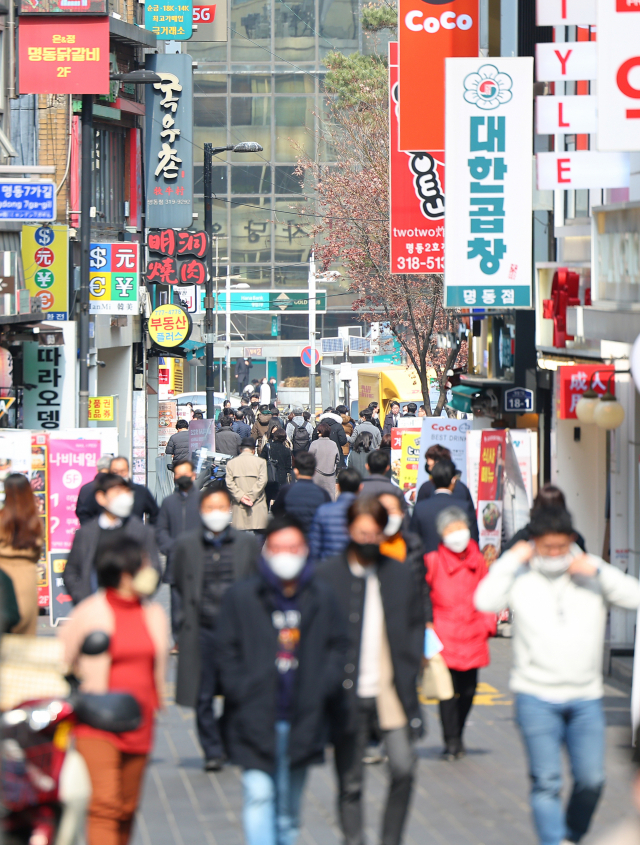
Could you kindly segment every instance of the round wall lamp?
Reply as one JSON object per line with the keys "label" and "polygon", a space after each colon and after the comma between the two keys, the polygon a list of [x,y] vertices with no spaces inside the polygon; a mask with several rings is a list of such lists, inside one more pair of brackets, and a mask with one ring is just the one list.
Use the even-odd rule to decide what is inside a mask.
{"label": "round wall lamp", "polygon": [[604,395],[598,394],[593,388],[593,378],[602,371],[597,371],[592,378],[588,388],[576,405],[576,417],[584,424],[594,423],[599,427],[606,430],[614,430],[621,426],[625,417],[624,409],[611,390],[611,383],[617,374],[623,374],[630,371],[613,371],[609,377],[607,384],[607,389]]}

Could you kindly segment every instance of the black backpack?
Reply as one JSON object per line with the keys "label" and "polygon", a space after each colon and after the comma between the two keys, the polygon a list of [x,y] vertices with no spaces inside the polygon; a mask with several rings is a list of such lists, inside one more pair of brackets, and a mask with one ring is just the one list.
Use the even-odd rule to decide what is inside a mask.
{"label": "black backpack", "polygon": [[294,432],[292,440],[293,452],[308,451],[310,447],[310,437],[305,423],[299,425],[292,421],[291,424],[294,428]]}

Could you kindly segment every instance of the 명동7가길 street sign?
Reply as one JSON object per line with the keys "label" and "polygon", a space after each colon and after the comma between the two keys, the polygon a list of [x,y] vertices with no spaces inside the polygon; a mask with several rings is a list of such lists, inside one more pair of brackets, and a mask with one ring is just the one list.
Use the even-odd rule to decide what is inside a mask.
{"label": "\uba85\ub3d97\uac00\uae38 street sign", "polygon": [[37,221],[48,222],[56,219],[56,203],[55,184],[50,181],[42,181],[36,182],[25,180],[1,180],[0,185],[0,220],[27,221]]}

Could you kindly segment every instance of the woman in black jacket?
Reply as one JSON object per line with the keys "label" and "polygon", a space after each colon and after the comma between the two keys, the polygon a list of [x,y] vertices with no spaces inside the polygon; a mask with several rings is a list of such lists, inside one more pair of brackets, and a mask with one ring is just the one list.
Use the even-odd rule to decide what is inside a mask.
{"label": "woman in black jacket", "polygon": [[260,455],[263,459],[272,461],[277,465],[278,478],[277,482],[268,482],[266,489],[266,497],[269,502],[275,500],[281,486],[288,483],[288,477],[292,471],[292,461],[291,452],[285,443],[286,437],[286,433],[284,428],[279,427],[272,430],[271,440],[263,448]]}

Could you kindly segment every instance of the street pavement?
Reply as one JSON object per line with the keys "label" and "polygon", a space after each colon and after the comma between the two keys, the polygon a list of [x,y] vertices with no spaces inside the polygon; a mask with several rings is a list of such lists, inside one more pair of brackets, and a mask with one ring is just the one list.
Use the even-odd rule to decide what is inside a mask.
{"label": "street pavement", "polygon": [[[491,641],[492,664],[481,672],[481,681],[465,735],[468,756],[454,763],[440,761],[441,741],[437,705],[427,703],[428,733],[418,746],[419,766],[411,813],[405,836],[406,845],[424,845],[425,841],[440,845],[502,845],[506,842],[535,845],[528,808],[528,784],[523,753],[514,722],[512,700],[507,686],[512,644],[508,639]],[[159,717],[153,758],[148,769],[134,843],[142,845],[240,845],[243,841],[241,822],[242,791],[239,770],[229,765],[220,773],[204,773],[192,712],[172,704],[173,685],[167,684],[166,709]],[[607,785],[590,834],[583,842],[588,845],[631,812],[629,793],[631,774],[630,757],[629,690],[613,679],[606,687],[607,745]],[[301,845],[337,845],[342,841],[335,821],[335,783],[329,751],[326,765],[312,769],[304,800]],[[379,820],[387,783],[384,765],[367,766],[366,807],[366,839],[372,845],[378,842]]]}

